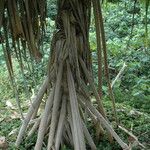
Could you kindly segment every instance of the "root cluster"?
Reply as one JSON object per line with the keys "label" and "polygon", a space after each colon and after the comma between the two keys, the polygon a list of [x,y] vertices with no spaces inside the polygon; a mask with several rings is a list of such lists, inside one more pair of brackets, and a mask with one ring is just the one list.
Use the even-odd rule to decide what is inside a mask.
{"label": "root cluster", "polygon": [[[16,143],[16,146],[19,146],[23,138],[27,134],[27,138],[31,138],[33,134],[37,133],[37,140],[35,146],[35,150],[42,150],[43,143],[47,146],[47,150],[59,150],[60,147],[64,145],[68,145],[76,150],[86,150],[89,146],[92,150],[96,150],[96,146],[92,136],[89,130],[86,125],[86,123],[89,119],[94,124],[98,124],[101,131],[105,128],[107,129],[109,137],[113,137],[120,145],[124,150],[130,149],[120,138],[116,133],[108,122],[105,111],[103,105],[93,81],[91,68],[91,64],[92,64],[88,37],[90,21],[90,8],[91,8],[89,0],[82,0],[84,1],[76,0],[63,1],[59,0],[58,3],[58,14],[56,22],[57,28],[58,29],[56,33],[54,33],[51,49],[51,58],[49,62],[48,69],[48,75],[45,79],[42,85],[32,103],[24,120],[19,132]],[[38,113],[38,111],[45,95],[46,92],[48,96],[45,102],[45,108],[42,113]],[[91,95],[89,91],[92,91],[98,105],[98,109],[95,108],[91,102]],[[35,121],[31,128],[30,122],[34,119]],[[26,132],[29,127],[29,132],[27,133]]]}

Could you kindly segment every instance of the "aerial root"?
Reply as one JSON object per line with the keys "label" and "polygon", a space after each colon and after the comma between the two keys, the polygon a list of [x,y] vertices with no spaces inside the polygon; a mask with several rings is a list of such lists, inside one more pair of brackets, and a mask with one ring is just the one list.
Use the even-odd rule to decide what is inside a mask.
{"label": "aerial root", "polygon": [[56,134],[55,142],[55,146],[56,150],[59,149],[59,145],[61,144],[61,140],[64,126],[66,115],[66,96],[64,96],[62,100],[62,104],[61,108],[60,113],[58,124],[58,128]]}
{"label": "aerial root", "polygon": [[28,140],[31,136],[32,138],[32,136],[38,129],[39,125],[41,121],[41,118],[38,118],[29,132],[27,136],[27,138]]}
{"label": "aerial root", "polygon": [[[52,84],[52,88],[49,87],[49,94],[42,114],[38,115],[28,133],[27,136],[28,140],[30,138],[37,132],[37,139],[34,150],[41,150],[43,146],[43,142],[45,146],[46,145],[48,150],[59,150],[60,147],[64,145],[68,145],[76,150],[86,150],[87,144],[92,150],[96,150],[96,146],[92,137],[87,127],[85,122],[89,121],[95,124],[99,122],[99,126],[103,132],[103,127],[105,127],[111,136],[113,136],[119,144],[124,150],[129,148],[120,138],[112,128],[107,119],[103,108],[100,113],[92,104],[90,100],[90,95],[86,88],[85,84],[83,80],[81,80],[83,83],[81,87],[79,88],[76,87],[73,74],[69,64],[67,61],[59,64],[56,81]],[[48,87],[50,79],[46,78],[37,95],[37,96],[30,107],[20,130],[16,143],[17,146],[19,146],[28,127],[30,122],[32,122],[32,117],[35,111],[39,109],[44,94]],[[95,97],[96,97],[96,100],[100,100],[95,87],[91,80],[89,73],[87,71],[83,61],[81,59],[79,63],[83,65],[82,66]],[[63,70],[64,66],[67,68],[66,72],[64,75]]]}
{"label": "aerial root", "polygon": [[33,113],[34,113],[37,108],[39,108],[40,105],[43,97],[48,85],[49,80],[46,76],[46,78],[43,83],[41,87],[38,92],[38,93],[34,98],[32,103],[30,107],[24,120],[23,121],[22,125],[19,132],[15,145],[18,147],[22,141],[22,139],[30,121]]}
{"label": "aerial root", "polygon": [[96,150],[97,149],[95,144],[86,126],[84,122],[82,120],[82,126],[85,137],[88,142],[88,143],[92,150]]}
{"label": "aerial root", "polygon": [[117,134],[113,129],[109,123],[105,119],[101,114],[102,113],[99,113],[91,103],[92,102],[90,102],[86,100],[81,96],[79,99],[82,104],[83,104],[86,109],[87,106],[89,110],[90,109],[91,112],[96,116],[100,123],[101,122],[102,123],[104,127],[108,130],[118,143],[124,150],[128,150],[129,148],[127,144],[123,142]]}

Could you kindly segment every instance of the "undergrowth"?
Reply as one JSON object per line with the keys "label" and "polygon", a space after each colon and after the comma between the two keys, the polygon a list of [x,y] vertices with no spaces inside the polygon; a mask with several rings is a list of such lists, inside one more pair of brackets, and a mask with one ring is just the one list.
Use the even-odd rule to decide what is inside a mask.
{"label": "undergrowth", "polygon": [[[150,141],[149,143],[150,135],[150,116],[149,118],[150,110],[150,91],[149,87],[150,83],[150,73],[149,69],[150,63],[150,59],[149,48],[145,48],[144,41],[144,20],[143,16],[144,12],[141,6],[137,6],[138,11],[135,16],[133,33],[132,38],[130,41],[130,46],[126,49],[130,34],[132,25],[132,15],[131,11],[133,7],[133,4],[129,5],[130,2],[122,1],[122,3],[116,4],[108,4],[104,11],[106,36],[107,36],[107,40],[109,59],[110,74],[112,80],[116,77],[124,62],[125,62],[127,66],[122,76],[116,83],[114,87],[114,93],[116,100],[116,104],[117,112],[120,124],[136,135],[141,143],[147,146],[147,149],[150,149]],[[20,116],[18,111],[17,106],[11,85],[9,81],[9,77],[7,72],[3,54],[1,47],[0,48],[0,137],[5,136],[9,145],[9,150],[15,150],[14,144],[21,122],[19,118]],[[38,86],[42,80],[42,79],[45,74],[46,63],[48,59],[49,48],[49,44],[47,39],[51,33],[49,33],[45,40],[44,47],[44,51],[45,53],[42,62],[38,64],[39,65],[34,64],[34,74],[36,74],[36,86],[31,76],[30,72],[26,71],[25,74],[27,80],[28,88],[31,97],[36,91],[32,90]],[[18,87],[19,91],[19,95],[20,101],[22,105],[22,109],[23,109],[25,113],[30,103],[29,99],[26,100],[26,93],[24,93],[23,80],[16,60],[14,57],[14,69],[16,73],[16,80]],[[106,109],[108,117],[114,127],[115,130],[126,142],[130,142],[129,137],[118,128],[115,125],[111,107],[112,105],[107,95],[107,88],[104,84],[103,88],[103,92],[105,95],[103,102]],[[95,28],[91,24],[90,34],[90,38],[91,48],[93,56],[93,72],[95,76],[95,84],[97,84],[97,60],[95,56],[96,50]],[[107,137],[104,137],[97,145],[98,149],[107,150],[117,150],[121,149],[117,143],[111,145],[108,141]],[[36,135],[34,135],[32,139],[28,140],[24,140],[20,148],[22,150],[32,150],[36,139]],[[50,26],[53,26],[54,22],[53,22],[50,17],[47,21]],[[91,132],[95,132],[89,122],[88,126]],[[66,146],[61,150],[69,150]],[[140,148],[136,147],[135,150],[140,150]],[[52,18],[54,18],[55,14],[52,14]]]}

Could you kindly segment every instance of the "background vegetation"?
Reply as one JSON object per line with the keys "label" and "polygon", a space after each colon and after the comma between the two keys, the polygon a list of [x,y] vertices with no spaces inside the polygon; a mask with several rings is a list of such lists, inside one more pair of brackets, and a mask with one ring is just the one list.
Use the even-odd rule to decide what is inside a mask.
{"label": "background vegetation", "polygon": [[[123,124],[126,128],[134,133],[138,137],[140,142],[147,146],[148,150],[150,147],[149,138],[150,140],[150,116],[149,118],[150,110],[150,68],[149,70],[150,62],[150,37],[146,37],[145,28],[146,21],[144,5],[138,2],[122,0],[119,2],[112,1],[111,3],[103,3],[103,11],[105,23],[105,28],[107,40],[107,44],[109,59],[109,69],[112,82],[125,62],[127,66],[119,79],[115,84],[113,88],[116,100],[116,105],[119,119],[121,124]],[[19,92],[19,99],[22,105],[23,112],[25,113],[30,103],[30,97],[34,95],[38,86],[41,82],[46,72],[45,72],[49,54],[51,37],[54,31],[54,23],[56,11],[56,4],[55,0],[48,0],[48,13],[46,34],[44,38],[44,43],[41,50],[43,57],[41,61],[37,63],[28,57],[27,60],[24,64],[24,73],[23,75],[12,47],[13,62],[14,61],[13,67],[16,76],[15,79],[18,86],[17,88]],[[0,45],[0,136],[5,136],[9,143],[10,150],[14,149],[13,145],[16,138],[16,133],[21,122],[19,119],[19,114],[15,100],[13,89],[9,81],[9,76],[7,71],[1,44]],[[95,84],[97,84],[97,67],[98,69],[96,54],[96,39],[93,16],[91,20],[90,37],[90,42],[93,59],[93,72],[95,76]],[[111,103],[107,94],[107,87],[104,80],[103,92],[105,96],[103,101],[104,105],[108,112],[109,119],[113,121],[111,111]],[[119,149],[116,144],[114,148],[104,140],[99,145],[99,149],[109,150],[114,149]],[[27,141],[22,145],[22,149],[31,149],[34,142],[34,138],[33,141]],[[125,139],[129,138],[118,129],[115,130]],[[147,28],[150,29],[150,14],[147,17]]]}

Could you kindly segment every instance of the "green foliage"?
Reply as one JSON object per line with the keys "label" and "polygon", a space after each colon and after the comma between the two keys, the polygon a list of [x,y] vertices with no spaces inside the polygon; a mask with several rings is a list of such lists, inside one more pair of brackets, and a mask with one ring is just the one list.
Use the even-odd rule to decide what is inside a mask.
{"label": "green foliage", "polygon": [[5,64],[4,54],[3,53],[2,49],[2,45],[0,45],[0,66]]}
{"label": "green foliage", "polygon": [[47,16],[53,20],[55,20],[56,15],[57,11],[56,1],[58,0],[47,0]]}
{"label": "green foliage", "polygon": [[[109,59],[109,68],[111,80],[115,78],[122,66],[125,61],[127,66],[123,74],[119,80],[115,84],[114,88],[114,92],[117,104],[117,108],[119,119],[124,126],[129,129],[133,128],[133,133],[138,136],[141,142],[148,142],[150,124],[148,116],[150,105],[150,68],[149,70],[150,62],[150,39],[148,39],[148,47],[145,47],[145,9],[138,2],[136,5],[136,10],[132,8],[134,8],[134,2],[123,0],[119,3],[107,3],[103,10],[105,23],[105,28],[107,40],[107,44]],[[24,64],[24,71],[25,79],[27,82],[27,88],[30,94],[32,94],[32,89],[37,88],[41,82],[46,73],[45,71],[47,67],[48,58],[50,49],[49,45],[54,28],[54,22],[57,9],[55,0],[48,0],[47,6],[48,8],[47,28],[42,47],[43,51],[42,50],[43,56],[41,62],[36,62],[27,57],[27,59],[23,60]],[[8,79],[9,79],[8,72],[7,72],[1,45],[0,46],[0,100],[1,98],[0,107],[0,119],[10,117],[12,112],[7,108],[6,103],[7,100],[10,100],[16,108],[15,100],[12,88]],[[21,122],[17,119],[13,119],[9,118],[0,122],[0,136],[5,136],[10,142],[10,148],[15,150],[14,143],[16,137],[7,135],[14,129],[19,127]],[[15,70],[16,80],[22,105],[24,110],[27,106],[27,101],[25,101],[26,94],[24,88],[24,80],[17,60],[15,54],[13,54],[14,70]],[[93,17],[92,18],[92,24],[90,30],[90,44],[92,52],[93,60],[93,71],[95,78],[95,83],[97,86],[97,69],[98,69],[96,53],[96,40],[94,24]],[[103,93],[105,94],[104,101],[105,108],[107,109],[109,120],[112,121],[114,120],[111,110],[111,103],[109,99],[108,100],[106,81],[103,77]],[[115,149],[120,149],[117,144],[113,145],[109,144],[106,137],[98,144],[98,149],[108,150]],[[33,149],[33,145],[35,142],[36,135],[31,139],[33,140],[25,141],[21,146],[21,150],[28,149]],[[133,108],[143,113],[140,115],[131,115],[130,112]],[[124,140],[128,137],[118,129],[116,129],[119,134]],[[147,21],[150,22],[150,15],[147,16]],[[93,128],[89,125],[88,125],[92,132],[94,132]],[[64,146],[63,150],[68,150],[67,146]],[[33,69],[29,72],[28,66]],[[133,14],[135,14],[134,21],[133,20]],[[131,33],[132,27],[133,29],[132,36]],[[148,24],[148,30],[150,27]]]}
{"label": "green foliage", "polygon": [[[103,10],[104,17],[105,23],[105,28],[107,40],[107,45],[109,62],[109,66],[110,76],[112,81],[117,75],[124,63],[125,62],[127,66],[123,73],[121,77],[115,84],[113,89],[115,96],[119,120],[125,127],[129,129],[133,128],[133,133],[138,136],[141,142],[148,143],[149,135],[149,131],[148,131],[150,124],[148,116],[150,112],[150,87],[149,89],[150,81],[150,72],[149,68],[150,64],[150,42],[148,47],[145,47],[145,22],[144,20],[145,8],[138,3],[136,5],[136,10],[133,10],[134,4],[133,2],[124,1],[118,4],[107,3]],[[94,25],[92,20],[92,24],[90,32],[90,37],[93,60],[93,70],[95,77],[95,84],[98,84],[97,73],[98,67],[96,53],[96,42]],[[111,107],[110,101],[107,94],[108,90],[105,78],[103,78],[103,83],[105,83],[103,86],[104,100],[105,98],[104,104],[107,109],[110,122],[113,121],[113,118],[110,107]],[[109,144],[103,140],[103,144],[99,145],[100,149],[111,149]],[[133,108],[137,111],[143,112],[143,114],[135,116],[130,114],[130,112]],[[128,138],[122,131],[116,129],[119,134],[124,140]],[[148,21],[150,18],[150,14],[147,17]],[[133,12],[135,16],[133,21]],[[141,148],[139,148],[133,148],[137,150]],[[150,26],[147,27],[150,29]],[[115,149],[119,149],[118,147]]]}
{"label": "green foliage", "polygon": [[[149,112],[150,102],[150,91],[149,87],[150,83],[150,72],[149,68],[150,64],[150,46],[145,48],[145,26],[144,19],[145,9],[146,8],[142,7],[138,1],[134,7],[134,2],[127,1],[123,1],[117,4],[107,3],[103,10],[104,17],[105,23],[105,28],[107,40],[107,46],[109,58],[109,68],[111,80],[112,80],[116,77],[124,62],[125,62],[127,66],[123,74],[119,80],[115,84],[114,88],[114,92],[116,99],[116,101],[121,103],[128,100],[128,104],[138,109],[142,109],[142,111]],[[95,81],[97,85],[97,68],[96,45],[95,33],[93,21],[91,26],[90,35],[91,47],[93,54],[93,70],[95,77]],[[107,94],[107,86],[105,85],[103,87],[103,92]],[[150,18],[150,14],[147,17],[148,21]],[[102,81],[105,83],[105,79]],[[134,20],[133,17],[133,12],[134,14]],[[150,29],[150,26],[147,27]]]}
{"label": "green foliage", "polygon": [[[1,84],[0,93],[0,97],[1,99],[3,98],[1,97],[3,93],[4,98],[8,98],[8,100],[11,96],[12,98],[11,94],[12,90],[11,92],[11,87],[10,83],[8,79],[9,79],[8,73],[4,67],[6,67],[4,63],[2,68],[1,66],[0,69],[0,86]],[[9,90],[9,91],[6,90],[10,89]]]}

